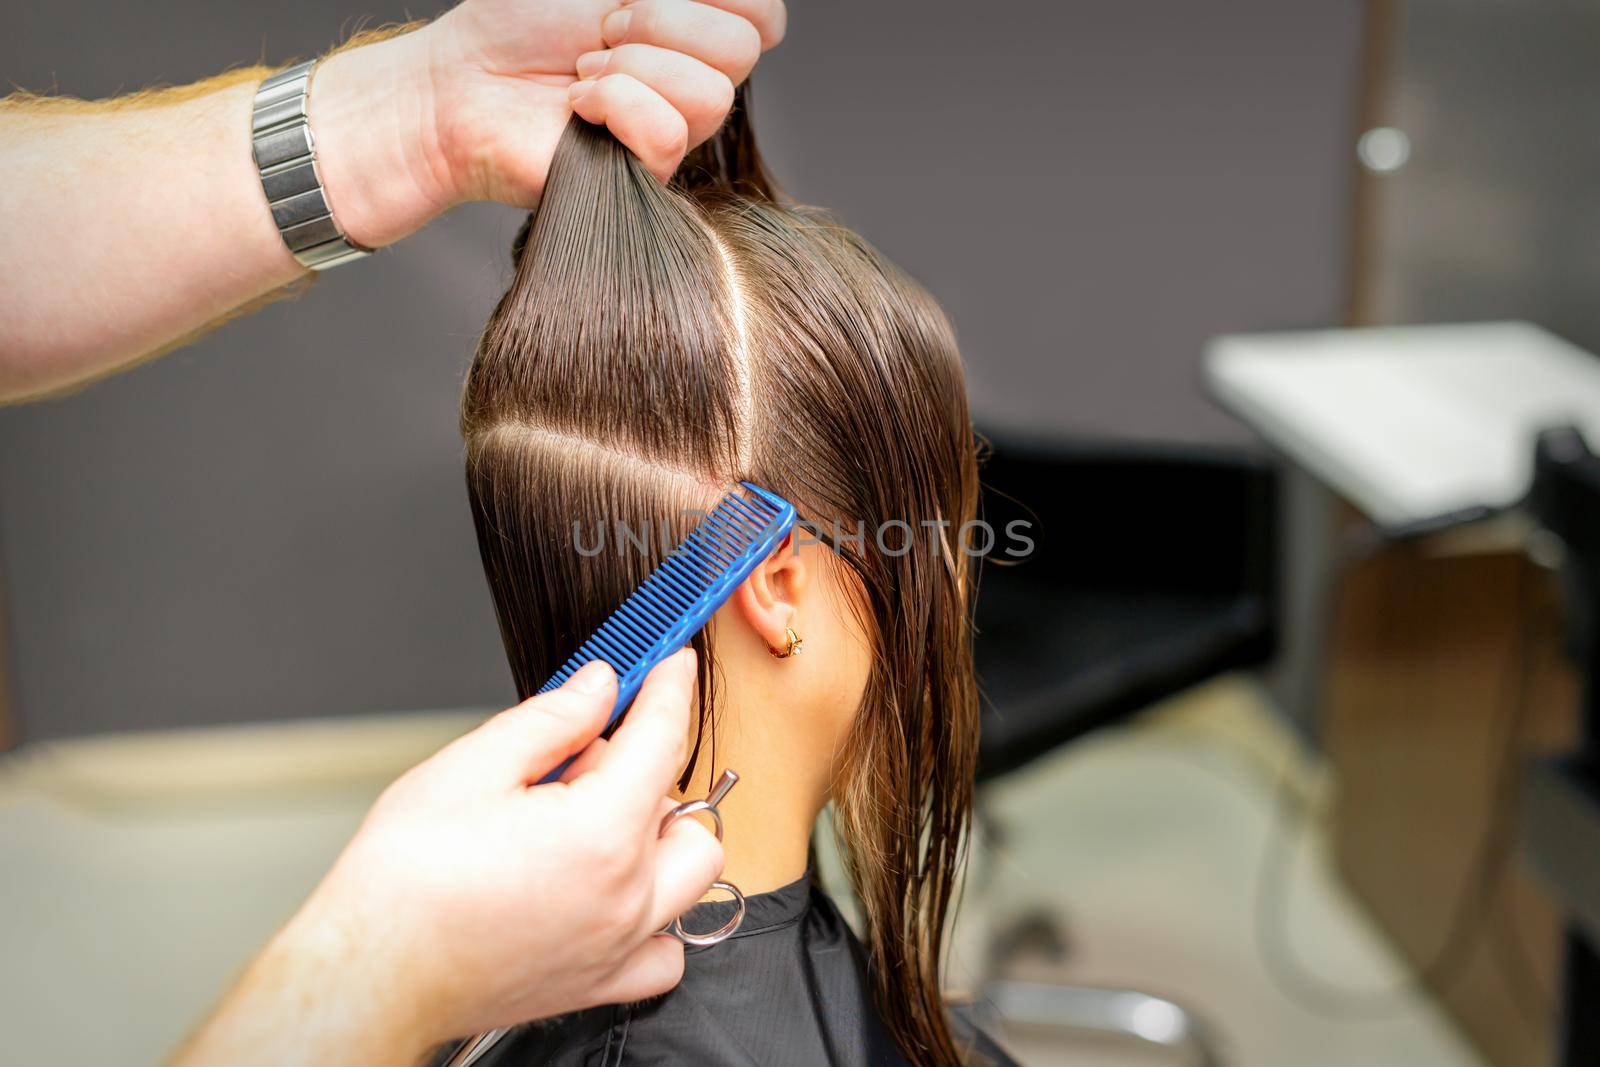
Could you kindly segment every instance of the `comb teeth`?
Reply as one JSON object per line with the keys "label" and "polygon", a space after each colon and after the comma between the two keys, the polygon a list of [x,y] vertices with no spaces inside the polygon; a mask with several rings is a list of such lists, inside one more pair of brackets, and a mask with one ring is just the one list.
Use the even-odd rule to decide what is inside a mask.
{"label": "comb teeth", "polygon": [[[741,490],[726,495],[621,604],[538,691],[542,693],[560,687],[583,665],[600,658],[611,665],[619,678],[618,698],[606,727],[609,733],[630,703],[652,667],[684,646],[793,527],[797,513],[787,501],[749,483],[741,483]],[[554,780],[565,769],[570,759],[542,780]]]}

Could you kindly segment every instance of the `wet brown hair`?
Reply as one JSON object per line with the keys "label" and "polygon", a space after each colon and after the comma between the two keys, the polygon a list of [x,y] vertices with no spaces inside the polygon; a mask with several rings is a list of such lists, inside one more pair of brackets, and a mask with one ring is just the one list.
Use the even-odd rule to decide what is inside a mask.
{"label": "wet brown hair", "polygon": [[[517,688],[533,692],[646,574],[686,528],[685,509],[710,507],[735,482],[746,479],[786,497],[830,542],[874,648],[872,671],[831,791],[846,868],[863,911],[873,994],[884,1023],[914,1063],[962,1063],[940,996],[940,957],[969,819],[978,725],[972,663],[968,569],[956,537],[976,509],[977,475],[961,367],[951,327],[932,297],[857,236],[818,211],[782,203],[758,158],[743,92],[720,135],[690,155],[669,187],[658,182],[607,133],[575,119],[558,146],[541,204],[515,245],[515,279],[492,315],[469,373],[462,408],[469,493],[482,554]],[[656,533],[649,550],[581,555],[574,539],[616,522]],[[715,740],[709,693],[715,655],[702,634],[701,737]]]}

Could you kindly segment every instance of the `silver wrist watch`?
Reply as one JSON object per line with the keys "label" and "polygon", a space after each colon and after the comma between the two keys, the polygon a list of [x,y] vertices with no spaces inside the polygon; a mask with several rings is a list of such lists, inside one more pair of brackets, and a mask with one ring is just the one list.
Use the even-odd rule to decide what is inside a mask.
{"label": "silver wrist watch", "polygon": [[350,240],[335,221],[325,195],[317,169],[314,138],[307,119],[307,104],[315,59],[286,69],[264,79],[255,95],[252,118],[252,145],[262,185],[279,233],[299,263],[312,270],[322,270],[365,256],[372,252]]}

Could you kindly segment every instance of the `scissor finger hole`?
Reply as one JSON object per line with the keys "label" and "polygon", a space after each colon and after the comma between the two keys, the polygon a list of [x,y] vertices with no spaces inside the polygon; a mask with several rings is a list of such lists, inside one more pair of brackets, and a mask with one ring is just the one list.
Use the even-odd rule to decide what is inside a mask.
{"label": "scissor finger hole", "polygon": [[667,814],[662,821],[660,833],[664,834],[674,821],[687,817],[694,818],[711,831],[720,842],[724,837],[724,829],[722,819],[719,810],[703,799],[679,805]]}
{"label": "scissor finger hole", "polygon": [[[741,925],[746,913],[746,903],[742,892],[730,883],[718,881],[713,883],[706,901],[726,903],[729,899],[734,905],[733,913],[725,923],[713,930],[705,932],[696,932],[688,930],[684,927],[682,918],[673,921],[672,931],[685,945],[702,946],[715,945],[733,935]],[[721,900],[722,895],[728,900]]]}

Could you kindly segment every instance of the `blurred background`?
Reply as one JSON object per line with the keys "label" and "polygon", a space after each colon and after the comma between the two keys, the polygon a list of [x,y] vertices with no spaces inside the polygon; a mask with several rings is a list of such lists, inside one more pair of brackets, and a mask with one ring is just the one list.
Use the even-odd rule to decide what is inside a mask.
{"label": "blurred background", "polygon": [[[1564,424],[1600,431],[1600,7],[1574,0],[1377,0],[869,5],[812,0],[792,4],[789,37],[755,75],[756,124],[775,171],[795,198],[829,207],[931,288],[958,326],[976,421],[997,448],[989,480],[1041,522],[1044,549],[1033,564],[986,578],[979,608],[986,707],[978,852],[951,987],[986,1004],[1022,1062],[1487,1065],[1600,1064],[1600,819],[1584,702],[1592,649],[1594,471],[1580,435],[1536,436]],[[455,404],[477,333],[508,280],[518,212],[480,204],[162,360],[59,400],[0,411],[0,750],[0,1030],[20,1059],[155,1063],[313,884],[384,781],[513,697],[466,510]],[[319,53],[360,26],[430,16],[445,4],[56,0],[7,10],[0,78],[18,88],[94,98]]]}

